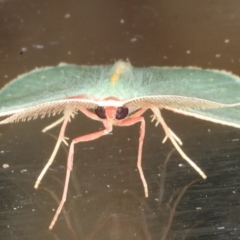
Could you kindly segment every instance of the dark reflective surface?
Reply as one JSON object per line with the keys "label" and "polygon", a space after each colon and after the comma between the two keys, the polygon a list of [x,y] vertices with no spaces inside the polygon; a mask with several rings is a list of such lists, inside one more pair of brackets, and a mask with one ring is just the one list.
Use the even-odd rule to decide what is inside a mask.
{"label": "dark reflective surface", "polygon": [[[98,140],[76,145],[74,164],[67,201],[61,214],[52,232],[48,229],[63,190],[67,152],[67,148],[62,146],[55,161],[44,178],[38,190],[33,188],[36,179],[52,151],[59,131],[58,127],[45,134],[41,133],[42,129],[56,119],[46,119],[23,123],[0,126],[0,189],[1,193],[0,204],[0,239],[165,239],[234,239],[239,239],[240,210],[239,201],[240,174],[239,169],[239,130],[210,123],[164,111],[163,115],[166,121],[184,143],[183,149],[204,171],[208,177],[206,181],[197,181],[198,175],[176,152],[172,152],[172,145],[168,142],[162,145],[163,133],[162,129],[151,124],[149,111],[144,115],[147,121],[143,157],[143,167],[149,188],[149,198],[145,198],[141,181],[136,166],[139,131],[139,125],[123,128],[115,127],[113,133]],[[1,1],[0,6],[0,73],[2,86],[17,75],[37,67],[56,64],[63,62],[82,64],[105,64],[128,58],[135,66],[185,66],[192,65],[207,68],[225,69],[240,75],[239,35],[239,1],[147,1],[34,1]],[[102,125],[79,114],[67,128],[67,136],[71,138],[102,129]]]}

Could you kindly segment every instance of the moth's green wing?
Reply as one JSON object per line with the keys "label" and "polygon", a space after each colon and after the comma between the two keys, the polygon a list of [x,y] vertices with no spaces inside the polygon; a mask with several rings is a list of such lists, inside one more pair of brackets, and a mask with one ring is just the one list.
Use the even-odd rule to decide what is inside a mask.
{"label": "moth's green wing", "polygon": [[53,67],[40,68],[19,76],[0,90],[0,116],[6,115],[5,113],[15,112],[15,111],[40,104],[52,101],[65,99],[69,97],[82,95],[85,96],[91,94],[91,90],[96,87],[96,81],[100,79],[103,80],[106,74],[112,66],[81,66],[66,64],[60,64],[60,65]]}
{"label": "moth's green wing", "polygon": [[[120,61],[111,66],[81,66],[66,64],[61,64],[55,67],[40,68],[20,76],[5,86],[0,92],[0,116],[5,116],[39,104],[65,99],[70,97],[79,96],[86,100],[90,99],[98,101],[109,97],[113,97],[117,98],[124,103],[126,100],[130,103],[132,99],[140,97],[163,96],[167,95],[185,97],[195,98],[227,104],[240,102],[240,78],[227,72],[215,70],[205,70],[198,68],[162,67],[134,68],[128,63]],[[240,126],[240,120],[239,107],[229,108],[198,110],[186,109],[184,105],[170,108],[174,111],[204,119],[229,125]],[[140,103],[139,108],[143,107]],[[164,103],[160,104],[164,107]]]}
{"label": "moth's green wing", "polygon": [[201,119],[217,123],[224,125],[240,128],[240,107],[231,107],[227,108],[209,109],[199,110],[195,110],[189,109],[191,110],[184,110],[174,109],[173,111],[186,115],[195,117]]}
{"label": "moth's green wing", "polygon": [[240,78],[237,76],[225,71],[213,70],[207,70],[199,68],[189,67],[182,68],[176,67],[151,67],[149,68],[135,68],[135,76],[139,75],[139,71],[143,72],[142,73],[141,82],[142,80],[142,88],[139,93],[146,96],[155,95],[174,95],[181,96],[198,98],[217,102],[226,103],[231,103],[240,102]]}
{"label": "moth's green wing", "polygon": [[[228,72],[216,70],[207,70],[191,67],[184,68],[168,67],[153,67],[139,70],[144,72],[142,74],[144,80],[143,83],[144,87],[143,87],[145,96],[160,95],[158,96],[168,95],[179,96],[202,99],[225,104],[240,103],[240,79],[239,77]],[[173,111],[203,119],[236,127],[240,127],[240,107],[235,107],[212,109],[185,109],[183,105],[182,107],[172,108]]]}

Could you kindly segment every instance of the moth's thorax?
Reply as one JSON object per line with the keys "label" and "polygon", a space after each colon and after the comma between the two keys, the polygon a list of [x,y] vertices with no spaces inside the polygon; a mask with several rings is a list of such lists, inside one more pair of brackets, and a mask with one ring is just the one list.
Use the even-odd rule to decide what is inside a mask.
{"label": "moth's thorax", "polygon": [[114,66],[112,69],[112,70],[110,78],[111,84],[114,86],[115,85],[117,81],[119,81],[124,74],[128,74],[132,69],[131,64],[128,62],[118,61]]}

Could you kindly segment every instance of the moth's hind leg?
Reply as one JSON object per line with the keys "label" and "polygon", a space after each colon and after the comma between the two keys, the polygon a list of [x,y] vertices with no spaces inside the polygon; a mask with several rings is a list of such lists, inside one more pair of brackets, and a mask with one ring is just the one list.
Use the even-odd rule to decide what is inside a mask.
{"label": "moth's hind leg", "polygon": [[43,169],[38,177],[34,187],[35,188],[37,189],[42,179],[50,166],[55,158],[61,143],[64,142],[67,146],[68,144],[66,141],[65,132],[67,124],[74,115],[74,113],[72,110],[68,110],[64,112],[64,116],[52,124],[43,129],[42,131],[45,132],[50,129],[63,122],[56,144],[52,153],[47,163]]}
{"label": "moth's hind leg", "polygon": [[[158,115],[155,115],[155,112],[154,114],[150,116],[151,120],[151,122],[152,122],[156,121],[155,126],[156,127],[159,125],[160,121],[158,119]],[[170,132],[170,133],[173,137],[178,143],[180,145],[182,145],[182,142],[180,138],[169,128],[168,128]],[[165,143],[168,137],[167,135],[166,135],[163,140],[162,143]]]}
{"label": "moth's hind leg", "polygon": [[[56,121],[47,126],[43,129],[42,128],[42,132],[46,132],[51,129],[58,125],[65,120],[65,113],[64,116],[59,119]],[[71,117],[74,118],[74,117],[76,113],[77,112],[73,111],[71,113]],[[70,121],[72,119],[69,119],[69,123]]]}
{"label": "moth's hind leg", "polygon": [[154,120],[158,119],[157,120],[157,123],[161,123],[162,126],[165,132],[166,136],[163,141],[164,143],[168,137],[169,138],[176,149],[182,157],[184,159],[200,174],[203,179],[206,179],[207,177],[201,169],[186,155],[180,147],[181,143],[180,139],[177,137],[167,125],[162,117],[159,109],[155,107],[152,107],[151,110],[153,111],[154,115]]}
{"label": "moth's hind leg", "polygon": [[64,115],[63,117],[62,117],[56,121],[51,124],[47,126],[43,129],[42,128],[42,132],[46,132],[51,129],[58,125],[62,122],[64,121],[65,117]]}

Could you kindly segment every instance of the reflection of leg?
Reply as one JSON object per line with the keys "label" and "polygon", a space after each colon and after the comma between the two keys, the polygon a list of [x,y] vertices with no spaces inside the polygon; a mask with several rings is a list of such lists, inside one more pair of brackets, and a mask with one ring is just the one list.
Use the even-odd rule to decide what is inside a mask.
{"label": "reflection of leg", "polygon": [[74,150],[74,146],[76,143],[90,141],[101,137],[102,136],[107,134],[112,131],[112,125],[108,124],[104,125],[106,129],[102,130],[98,132],[93,133],[78,137],[72,140],[69,150],[67,162],[67,167],[65,181],[63,193],[62,198],[54,216],[54,217],[49,227],[49,229],[52,229],[59,215],[66,200],[67,193],[68,189],[70,174],[71,170],[72,172],[73,160]]}
{"label": "reflection of leg", "polygon": [[159,199],[158,202],[158,209],[159,211],[162,206],[163,200],[163,199],[165,188],[165,180],[166,176],[167,164],[171,157],[171,156],[175,150],[175,148],[171,149],[170,151],[167,155],[163,163],[164,164],[162,164],[158,167],[160,171],[161,179],[159,185],[159,190],[160,188],[158,199]]}
{"label": "reflection of leg", "polygon": [[166,135],[165,139],[168,138],[169,138],[176,149],[185,160],[200,174],[203,179],[205,179],[207,178],[203,171],[185,154],[177,143],[178,139],[176,136],[167,125],[162,117],[159,109],[155,107],[152,107],[151,109],[156,117],[158,122],[161,123],[162,126],[164,130]]}
{"label": "reflection of leg", "polygon": [[52,163],[57,153],[61,143],[64,142],[66,145],[67,143],[65,139],[65,131],[67,124],[70,119],[72,115],[72,111],[66,111],[64,114],[64,116],[62,118],[50,125],[46,128],[43,129],[46,131],[58,124],[62,122],[63,120],[63,122],[58,139],[53,151],[47,163],[43,169],[38,177],[36,182],[34,186],[34,188],[38,188],[39,185],[43,177],[48,169]]}
{"label": "reflection of leg", "polygon": [[[167,239],[167,236],[172,225],[173,220],[174,216],[174,215],[176,211],[177,206],[180,201],[182,197],[189,187],[198,181],[199,181],[199,179],[195,179],[197,180],[194,180],[189,183],[182,188],[180,192],[177,196],[177,197],[172,206],[168,205],[168,206],[170,210],[170,211],[166,228],[165,228],[161,237],[161,239]],[[185,239],[184,237],[183,239]]]}

